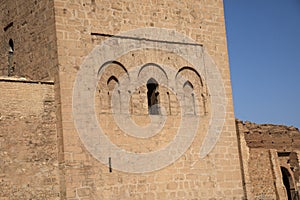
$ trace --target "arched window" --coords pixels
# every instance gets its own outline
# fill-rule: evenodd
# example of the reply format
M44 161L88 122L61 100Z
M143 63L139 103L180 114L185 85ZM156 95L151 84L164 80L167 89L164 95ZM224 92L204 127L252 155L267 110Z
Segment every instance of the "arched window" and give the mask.
M159 103L159 99L158 84L156 80L152 78L150 78L147 82L147 91L148 107L148 111L150 115L158 115L160 114Z
M112 76L108 79L107 83L108 91L108 106L109 112L112 112L112 96L114 89L119 87L119 83L118 79L114 76ZM120 112L121 106L120 96L120 92L118 89L118 97L119 103L115 105L113 105L115 109L115 111L116 111Z
M9 42L9 52L12 52L13 54L14 50L14 43L12 39L10 39Z
M12 39L10 39L9 42L8 57L8 76L11 76L12 75L14 70L13 63L14 46L14 43Z
M195 115L195 103L194 92L194 88L190 81L186 81L183 86L184 96L184 106L185 114Z

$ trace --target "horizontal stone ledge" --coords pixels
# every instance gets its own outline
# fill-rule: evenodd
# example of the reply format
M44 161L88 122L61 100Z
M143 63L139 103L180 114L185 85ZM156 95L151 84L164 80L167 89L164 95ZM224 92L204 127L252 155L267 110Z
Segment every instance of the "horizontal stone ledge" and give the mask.
M141 41L154 42L159 43L174 44L181 45L198 46L204 46L201 44L193 43L189 43L177 41L160 40L151 39L147 38L134 37L130 36L114 35L110 34L100 33L91 32L92 37L93 36L108 37L113 37L121 39L136 40Z
M13 77L0 77L0 82L17 82L24 83L37 84L41 84L54 85L54 81L41 81L29 80L25 78Z

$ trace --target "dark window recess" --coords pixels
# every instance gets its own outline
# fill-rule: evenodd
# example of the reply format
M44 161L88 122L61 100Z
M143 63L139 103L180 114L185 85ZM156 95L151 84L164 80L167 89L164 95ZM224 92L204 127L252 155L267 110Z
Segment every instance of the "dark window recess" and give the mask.
M12 39L10 39L9 42L8 58L8 76L12 76L14 71L13 61L14 47L14 43Z
M159 99L158 84L156 80L152 78L148 80L147 85L147 91L148 107L148 111L150 115L158 115L160 114L159 103Z

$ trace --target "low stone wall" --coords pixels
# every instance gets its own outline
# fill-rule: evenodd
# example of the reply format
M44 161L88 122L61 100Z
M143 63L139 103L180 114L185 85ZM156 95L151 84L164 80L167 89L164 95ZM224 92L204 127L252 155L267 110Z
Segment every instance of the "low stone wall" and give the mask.
M56 121L53 86L53 82L48 82L40 83L23 79L11 78L0 78L0 89L1 93L0 98L0 169L0 199L60 199L59 186L57 152Z

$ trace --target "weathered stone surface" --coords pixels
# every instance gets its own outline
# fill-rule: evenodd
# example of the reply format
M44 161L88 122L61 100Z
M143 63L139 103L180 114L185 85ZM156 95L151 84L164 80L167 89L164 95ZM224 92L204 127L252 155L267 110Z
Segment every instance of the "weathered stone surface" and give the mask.
M56 122L53 82L39 83L31 82L27 82L23 79L9 79L0 77L0 88L1 92L0 99L0 125L1 129L0 134L0 197L11 199L60 199L60 190L58 172L57 145Z
M50 85L17 82L23 87L15 86L13 81L5 82L4 88L12 87L20 91L25 87L26 95L4 90L3 102L14 101L10 104L4 103L0 105L6 110L3 125L5 132L0 136L2 153L5 159L1 175L4 186L1 194L4 198L19 199L133 199L241 199L243 195L239 157L236 137L227 51L223 7L222 1L196 1L142 0L137 2L124 0L113 2L109 0L99 0L67 1L63 0L45 1L2 1L1 7L3 22L2 27L7 27L1 34L1 75L7 75L8 51L6 47L10 38L14 40L15 48L13 59L13 75L36 80L55 80L49 92L51 100L44 100L49 96L27 92L37 87L41 90ZM186 52L180 45L174 47L177 53L148 49L129 52L115 59L125 67L122 68L111 63L99 79L95 102L95 109L99 124L104 131L108 139L118 147L136 154L154 152L165 147L174 139L176 132L180 127L181 114L199 117L199 125L192 143L182 156L164 168L143 173L131 173L115 170L116 159L101 163L91 155L77 133L74 122L72 97L76 76L84 60L94 47L108 38L91 33L115 35L121 32L145 27L152 27L172 29L189 37L202 47L200 52L195 51L190 57L204 58L197 64L206 69L198 75L193 69L197 68L177 54ZM160 105L166 107L167 122L159 133L147 139L130 136L120 129L114 120L111 102L111 90L118 84L112 76L118 79L125 71L148 63L167 65L190 81L183 86L185 92L178 94L172 93L165 81L163 73L152 66L147 66L140 74L146 83L151 76L157 75L159 82ZM135 91L131 91L130 108L131 117L138 125L143 126L149 123L147 96L147 86L145 84ZM210 124L210 118L214 112L226 109L226 116L216 115L224 124L220 129L221 133L216 144L208 156L200 158L199 154L201 146ZM222 86L214 84L208 86L208 79L218 77L211 69L216 66L225 90L224 99L217 95L212 97L209 88L214 89ZM161 162L174 155L178 149L174 148L160 158ZM211 99L225 106L212 109ZM160 164L149 160L143 167L155 166ZM184 100L185 113L181 113L181 108L178 100ZM183 135L182 142L177 143L178 147L187 140ZM191 120L185 123L191 126L195 123ZM118 157L129 163L128 157ZM174 42L170 34L167 42ZM6 26L13 21L13 27ZM125 111L120 107L119 112ZM214 141L209 140L211 146ZM100 138L91 138L92 141Z
M262 199L260 198L275 199L287 199L296 198L300 183L299 175L300 171L299 159L300 145L300 133L297 128L288 126L267 124L257 124L249 122L244 122L237 120L236 122L240 145L241 160L243 168L243 173L244 177L243 179L245 191L249 198ZM288 189L284 180L285 174L285 169L288 173Z
M9 41L12 40L14 44L14 51L12 61L12 65L13 69L11 75L22 77L33 80L54 80L54 75L57 71L57 52L56 39L53 1L22 0L24 1L1 1L0 8L1 11L0 16L1 20L0 24L1 28L0 35L0 76L8 76L8 67Z
M281 125L263 124L257 124L249 122L243 122L243 132L245 133L245 137L247 144L250 148L259 148L276 149L279 151L292 151L300 148L300 135L299 130L295 127Z

